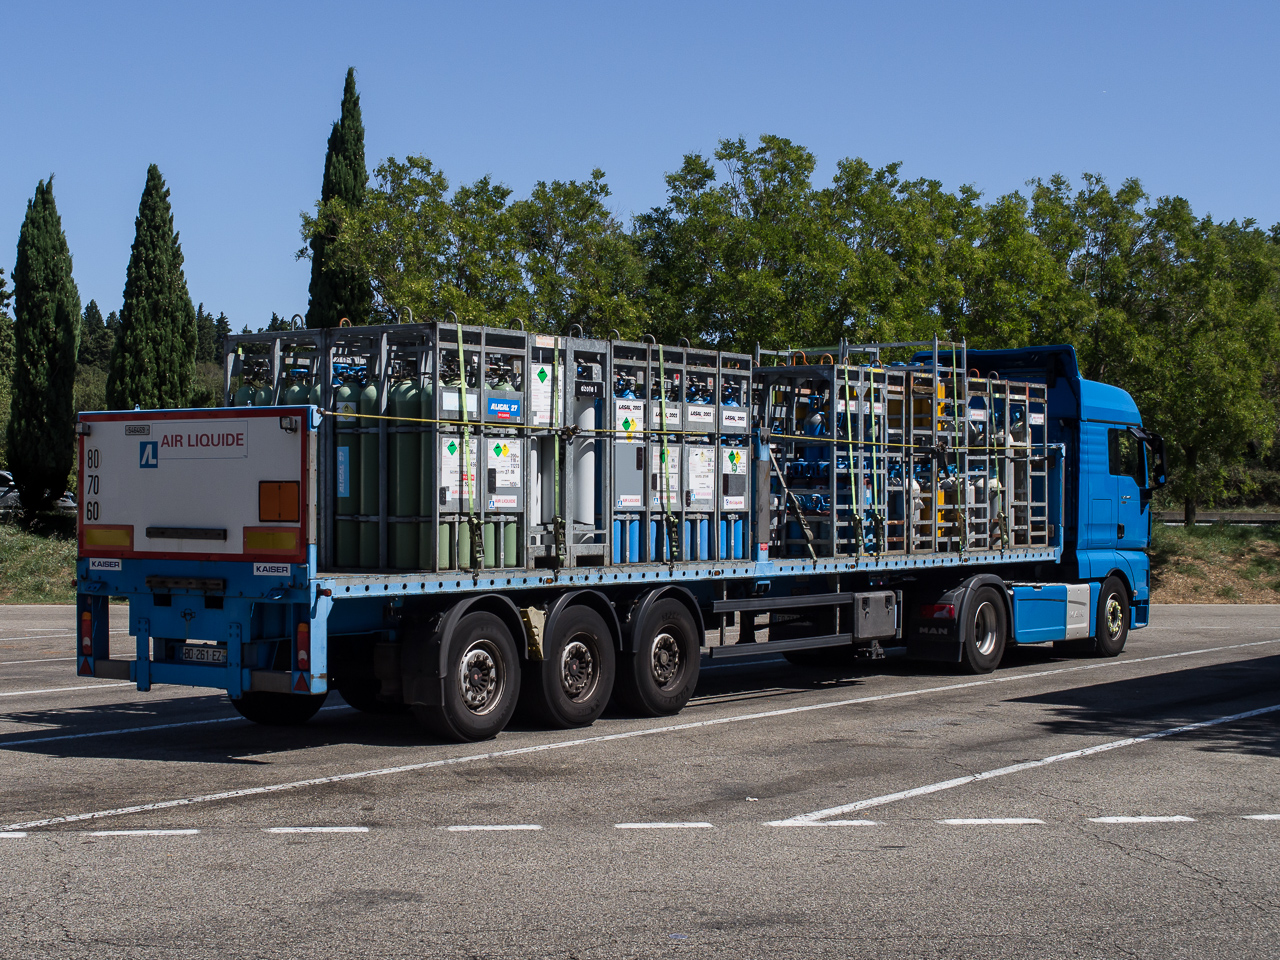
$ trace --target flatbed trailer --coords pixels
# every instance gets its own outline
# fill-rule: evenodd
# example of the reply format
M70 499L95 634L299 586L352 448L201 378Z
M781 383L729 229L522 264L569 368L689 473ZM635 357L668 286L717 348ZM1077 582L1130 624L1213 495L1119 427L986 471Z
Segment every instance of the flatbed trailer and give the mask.
M589 725L613 698L640 716L677 713L693 694L702 661L780 652L796 662L847 652L878 658L888 647L979 673L995 669L1008 645L1051 642L1066 652L1113 656L1149 617L1149 496L1164 480L1163 447L1123 390L1081 378L1072 347L970 352L963 344L873 344L749 356L704 349L434 323L245 335L227 341L223 408L85 413L79 419L78 674L224 690L244 717L270 724L305 722L335 687L352 707L378 713L412 712L439 736L468 741L496 736L519 706L553 727ZM126 597L136 659L112 660L109 650L110 597Z

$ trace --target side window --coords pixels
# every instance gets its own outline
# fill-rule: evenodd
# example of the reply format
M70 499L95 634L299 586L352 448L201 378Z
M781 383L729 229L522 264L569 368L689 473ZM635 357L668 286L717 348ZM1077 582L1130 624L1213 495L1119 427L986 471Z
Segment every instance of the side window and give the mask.
M1141 487L1148 486L1145 473L1142 443L1126 429L1109 429L1108 434L1109 472L1113 475L1130 477Z

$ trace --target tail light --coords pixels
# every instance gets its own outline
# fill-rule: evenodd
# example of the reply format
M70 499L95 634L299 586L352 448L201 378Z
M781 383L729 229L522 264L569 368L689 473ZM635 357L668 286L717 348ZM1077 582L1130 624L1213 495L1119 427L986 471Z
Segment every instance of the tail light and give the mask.
M88 610L81 613L80 624L80 646L81 654L85 656L91 656L93 652L92 633L92 615Z
M920 607L920 617L927 619L955 619L955 608L954 604L927 604Z
M311 668L310 661L310 630L309 623L301 623L297 625L295 650L297 669L302 672L309 672Z

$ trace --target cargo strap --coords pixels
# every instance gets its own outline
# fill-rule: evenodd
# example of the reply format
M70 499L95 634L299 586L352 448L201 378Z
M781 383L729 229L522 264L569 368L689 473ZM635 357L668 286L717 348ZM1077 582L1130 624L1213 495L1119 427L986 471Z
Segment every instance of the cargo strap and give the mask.
M565 527L564 512L561 508L560 470L562 437L559 428L559 385L560 381L559 368L559 351L558 338L553 338L551 425L554 463L553 468L553 497L554 565L556 569L565 566L568 556Z
M460 382L460 407L462 422L462 442L464 466L464 474L462 481L466 488L468 512L467 524L470 532L471 548L471 557L470 568L477 571L483 569L483 556L482 531L480 519L475 515L474 486L470 446L470 431L466 393L467 388L462 326L460 322L456 325Z

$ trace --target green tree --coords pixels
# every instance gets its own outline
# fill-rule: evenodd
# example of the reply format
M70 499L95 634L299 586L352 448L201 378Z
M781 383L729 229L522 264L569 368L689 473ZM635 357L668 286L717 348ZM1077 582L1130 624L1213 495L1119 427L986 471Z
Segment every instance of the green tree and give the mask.
M109 328L95 300L90 300L84 311L81 327L78 362L83 365L95 367L105 371L109 365L111 353L114 347L115 331Z
M364 154L364 131L353 68L349 68L346 76L340 119L334 123L329 137L317 217L309 221L310 230L306 232L310 250L304 248L299 255L311 257L312 267L306 323L308 327L334 327L345 317L358 324L367 323L372 305L372 294L368 275L351 266L349 260L338 261L328 255L329 246L337 238L341 225L339 210L343 207L354 209L360 207L364 199L368 178ZM334 200L340 201L340 206L330 206Z
M189 401L196 358L197 338L195 314L183 271L183 257L169 201L169 192L156 165L149 166L135 228L120 316L121 327L110 362L107 386L107 402L113 409L182 407Z
M771 347L818 341L829 335L840 267L839 237L832 224L831 198L811 186L815 159L808 150L784 138L766 135L753 150L742 140L722 140L713 158L725 168L725 178L719 181L712 161L699 155L687 155L678 171L667 176L668 203L636 217L634 235L648 266L643 297L660 338L683 337L748 350L758 342Z
M524 279L538 325L563 333L576 323L589 335L607 337L615 327L623 337L637 339L645 328L646 312L640 299L645 271L634 244L604 204L610 193L602 171L596 168L586 182L538 182L529 198L511 205L511 213Z
M79 294L72 276L72 260L54 200L51 179L39 183L21 228L14 271L15 333L16 347L6 453L25 508L34 511L46 510L63 492L73 459L73 394L81 310Z
M196 364L217 362L218 338L215 319L212 314L204 311L203 302L197 306L195 317L197 336Z
M12 298L12 291L8 290L4 269L0 267L0 378L7 379L11 376L15 349L15 338L13 320L9 313L9 304Z
M1167 439L1173 473L1170 491L1183 503L1185 523L1194 524L1198 505L1220 491L1229 468L1243 460L1250 448L1264 452L1275 436L1277 424L1274 390L1267 388L1280 360L1280 257L1276 247L1252 221L1223 223L1195 217L1184 198L1161 198L1144 220L1145 240L1134 254L1134 273L1142 278L1131 295L1133 344L1122 365L1114 365L1115 380L1132 392L1147 421Z

